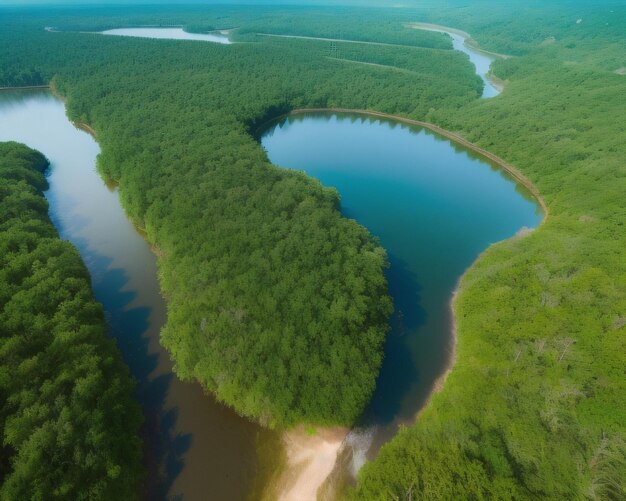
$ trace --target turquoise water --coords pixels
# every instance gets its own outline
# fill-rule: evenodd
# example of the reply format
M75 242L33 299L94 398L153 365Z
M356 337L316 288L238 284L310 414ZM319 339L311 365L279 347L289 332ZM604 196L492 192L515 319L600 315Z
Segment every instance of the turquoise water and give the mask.
M340 191L343 215L355 219L374 234L388 253L391 266L388 272L389 287L396 308L385 350L385 358L374 396L361 421L364 428L376 427L372 441L379 445L395 432L398 424L412 421L416 413L424 404L436 380L449 363L451 340L450 298L459 278L476 257L491 244L510 237L523 227L536 227L542 219L542 212L527 192L500 169L444 138L422 128L348 114L314 114L288 117L270 126L260 139L271 161L280 166L301 170Z

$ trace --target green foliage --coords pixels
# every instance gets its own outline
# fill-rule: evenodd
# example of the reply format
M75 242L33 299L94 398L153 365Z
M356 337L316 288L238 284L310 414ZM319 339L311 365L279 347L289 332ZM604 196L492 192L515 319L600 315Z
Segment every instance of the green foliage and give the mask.
M491 247L465 276L456 304L458 335L457 362L441 394L437 394L416 425L402 431L362 472L354 496L359 499L430 498L557 499L624 498L626 269L626 222L623 124L626 78L614 71L625 67L623 45L624 7L512 8L485 2L486 9L440 9L384 13L390 19L448 24L470 32L487 49L521 55L494 65L495 74L510 82L501 97L479 101L475 74L465 58L448 50L339 43L335 52L327 42L256 37L255 30L294 34L289 22L306 30L298 35L335 36L337 24L325 29L329 16L306 10L261 22L252 15L226 13L220 23L214 10L201 20L183 12L170 15L179 24L222 28L239 27L239 37L255 42L225 47L208 44L107 38L86 34L46 33L32 26L63 24L35 16L17 30L9 21L0 34L1 82L8 83L25 68L32 68L67 96L70 116L95 126L103 150L99 166L106 176L118 180L126 209L147 228L149 238L161 248L161 282L169 301L169 318L163 336L182 376L196 378L240 412L271 424L351 422L372 392L389 305L381 272L385 256L362 228L337 216L338 195L297 173L273 168L249 133L269 117L300 107L367 108L429 121L455 131L515 164L538 186L550 209L548 221L531 235ZM372 11L359 39L412 45L395 39L398 24L384 22L386 34L373 27L382 13ZM71 21L79 26L113 21L82 16Z
M304 424L351 424L371 397L382 358L382 349L391 304L383 271L387 265L385 253L363 227L340 216L338 194L300 173L271 166L258 142L249 133L267 118L296 107L361 106L400 111L407 102L422 113L445 102L456 106L470 101L481 93L471 66L464 57L449 50L397 48L377 46L369 55L363 48L351 47L351 58L360 54L387 67L332 60L318 41L292 43L266 38L264 42L231 45L144 40L71 33L51 33L35 28L42 25L63 27L57 18L33 17L28 26L7 22L1 50L6 72L18 71L26 61L38 68L67 98L70 117L95 127L102 150L98 166L104 175L119 182L122 202L130 215L146 228L149 239L161 249L160 282L168 301L168 321L161 339L173 356L179 377L197 380L240 413L272 427ZM451 73L448 63L454 61L458 71ZM433 36L449 48L446 37ZM85 24L109 21L83 19ZM411 50L420 57L413 63Z
M141 472L141 445L137 434L142 416L132 397L134 384L113 340L107 335L101 306L93 298L88 274L74 246L60 240L48 216L48 206L42 192L47 186L43 173L49 164L42 155L18 143L0 143L0 500L31 499L131 499L137 497L138 482Z
M466 26L460 16L454 26L473 32L478 40L493 40L491 33L508 33L511 40L524 40L540 12L548 18L537 29L551 31L557 41L542 45L530 40L523 46L526 56L495 63L496 74L511 81L502 95L493 100L475 102L453 113L439 109L431 118L513 163L535 182L551 209L547 222L530 236L491 247L464 276L455 306L458 333L457 362L441 394L437 394L416 425L402 431L360 475L354 499L615 499L626 497L626 382L623 371L626 366L626 230L626 170L624 166L623 116L626 111L626 78L613 73L618 60L624 57L624 32L595 29L608 23L626 26L626 8L614 12L605 11L603 20L596 9L560 10L557 19L542 9L525 18L508 13L507 20L493 26L490 14L485 12L485 25ZM555 32L558 18L583 19L575 36L569 23ZM508 47L494 44L491 48L502 51Z

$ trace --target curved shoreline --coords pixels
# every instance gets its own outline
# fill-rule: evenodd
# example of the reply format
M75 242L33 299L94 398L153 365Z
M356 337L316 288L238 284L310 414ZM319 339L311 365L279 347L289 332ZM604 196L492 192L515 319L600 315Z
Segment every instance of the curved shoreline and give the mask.
M85 123L81 122L72 122L75 127L84 131L90 134L95 139L97 139L97 134L95 130L92 127Z
M499 59L508 59L514 56L489 51L481 48L476 40L473 39L469 33L458 29L436 24L416 22L404 24L406 28L433 32L444 33L452 37L456 36L462 38L462 44L467 50L492 60ZM481 78L492 86L496 90L498 94L502 92L509 82L498 77L492 72L490 62L488 70ZM461 49L456 49L467 53Z
M513 57L512 55L499 53L487 50L479 47L476 41L472 38L471 34L461 30L441 25L428 23L415 22L406 24L406 26L412 29L417 29L427 31L432 31L448 33L452 33L465 38L465 44L469 47L476 51L484 54L490 56L503 59L509 59Z
M514 166L500 157L469 141L458 134L447 130L429 122L421 121L376 111L360 109L332 108L303 108L292 110L264 122L255 128L255 137L270 124L290 116L295 116L313 113L342 113L393 121L410 125L422 127L448 139L452 142L465 148L475 153L494 164L510 175L515 181L525 187L543 210L544 215L538 227L544 224L549 214L548 206L533 182ZM424 403L414 416L415 421L430 404L434 395L442 390L447 379L456 364L456 357L458 338L456 316L456 299L462 291L462 281L465 276L491 247L519 236L516 234L510 238L491 244L481 252L467 269L461 274L449 300L449 309L451 321L450 337L448 347L448 360L442 373L436 378ZM309 491L305 493L301 490L297 493L304 499L315 499L320 488L325 485L337 467L337 455L329 475L318 485L314 486L309 484ZM283 490L281 499L290 499ZM339 453L341 447L335 452Z
M335 108L303 108L299 109L295 109L266 121L255 128L257 133L271 123L283 118L311 113L340 113L353 114L384 119L421 127L436 133L449 139L454 143L458 144L476 153L495 164L510 175L530 192L537 201L544 212L544 217L541 222L540 225L546 220L549 212L548 207L536 186L517 168L500 157L469 141L458 134L447 130L432 123L376 111L363 109Z

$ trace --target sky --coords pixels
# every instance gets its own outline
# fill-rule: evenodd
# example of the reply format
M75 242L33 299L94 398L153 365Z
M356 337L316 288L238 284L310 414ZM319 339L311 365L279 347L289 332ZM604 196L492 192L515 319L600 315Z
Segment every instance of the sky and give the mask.
M588 5L597 4L613 4L618 5L623 4L626 0L179 0L48 0L0 0L0 5L102 5L152 5L157 4L182 5L186 4L207 5L324 5L399 7L431 7L458 6L476 3L488 3L508 5L517 4L529 6L536 6L554 4L564 4L562 5L581 3Z
M243 5L295 5L366 5L371 6L378 5L382 7L407 6L413 7L426 6L431 7L435 5L450 3L450 0L184 0L180 1L172 0L0 0L0 5L99 5L135 5L158 4L190 4L223 5L225 4L234 5L238 4ZM461 0L456 1L461 4ZM465 0L465 2L473 0Z

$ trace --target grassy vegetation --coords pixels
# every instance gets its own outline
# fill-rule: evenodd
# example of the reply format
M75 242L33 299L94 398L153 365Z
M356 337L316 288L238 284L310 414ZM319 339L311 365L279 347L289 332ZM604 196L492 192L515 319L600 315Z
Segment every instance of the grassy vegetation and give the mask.
M269 117L297 107L365 108L430 121L456 132L514 164L539 187L551 211L548 221L530 236L494 246L481 257L464 278L456 304L458 335L457 363L446 384L414 426L404 430L360 473L355 499L478 498L620 499L625 496L626 434L625 430L626 222L623 126L626 79L614 71L624 66L625 8L608 4L603 6L496 8L390 12L384 35L376 27L382 13L359 11L362 37L397 43L396 33L406 21L445 23L469 31L484 49L519 55L495 64L496 75L510 82L502 96L480 101L476 78L463 55L437 49L338 44L339 61L324 42L264 38L242 33L255 43L230 46L44 33L38 25L61 25L61 17L32 17L25 26L7 16L0 38L1 82L10 84L22 74L40 75L32 83L52 80L67 98L70 116L95 126L103 150L99 165L104 174L120 182L123 203L131 215L146 226L150 240L161 247L161 284L168 296L169 318L162 338L175 357L180 376L197 379L240 412L272 425L351 422L372 392L389 305L382 276L384 254L361 227L338 216L338 196L300 174L273 168L249 132ZM311 36L330 36L320 12L294 11L267 23L262 30L289 34L295 16ZM225 13L221 25L211 22L217 11L208 12L203 21L216 27L260 27L258 16ZM72 17L73 26L112 23L101 11L99 18ZM181 24L202 23L183 13L171 14Z
M75 247L60 239L48 216L48 206L42 192L47 186L43 173L49 164L42 155L18 143L0 143L0 485L0 499L65 499L88 500L133 499L138 497L138 484L141 474L141 446L138 432L141 419L139 408L132 398L134 384L114 342L107 334L101 305L93 299L89 275Z
M531 236L497 245L484 254L464 277L455 307L458 332L457 362L441 394L435 397L416 425L402 431L360 475L354 499L463 498L528 499L623 499L626 495L626 377L626 257L626 169L624 165L623 118L626 111L626 80L611 71L624 64L624 31L626 13L623 8L616 12L592 10L558 12L560 17L544 19L540 34L518 48L527 55L495 63L495 73L511 82L502 96L490 101L478 101L453 113L435 112L429 118L512 162L535 182L551 209L547 222ZM506 43L498 43L498 33L507 33L514 41L533 33L533 23L547 11L538 10L526 18L508 14L509 21L494 26L464 23L465 16L446 21L471 32L485 47L503 52L512 48ZM578 17L597 20L582 27L574 22ZM555 27L561 19L570 19L561 29ZM557 41L541 43L547 33Z

